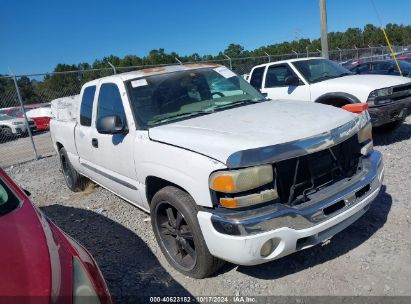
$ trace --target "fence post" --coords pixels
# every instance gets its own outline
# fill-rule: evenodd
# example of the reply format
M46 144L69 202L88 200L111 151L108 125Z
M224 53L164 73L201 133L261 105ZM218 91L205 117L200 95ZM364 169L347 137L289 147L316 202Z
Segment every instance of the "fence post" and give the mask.
M381 53L383 54L381 54L383 57L384 53L384 48L386 48L382 45L380 45L381 49Z
M16 77L14 75L13 78L17 94L23 113L26 125L27 130L29 135L34 152L35 156L36 161L37 160L39 159L38 155L34 142L31 131L28 121L24 106L23 102L19 89Z
M339 57L341 63L342 61L342 52L340 48L338 46L337 49L339 52Z
M271 62L271 58L270 55L266 52L264 52L265 54L268 58L268 62Z
M229 60L229 64L231 71L232 69L232 59L228 56L226 54L222 54Z
M111 62L107 61L107 62L113 70L113 73L116 74L117 74L116 68L115 67Z

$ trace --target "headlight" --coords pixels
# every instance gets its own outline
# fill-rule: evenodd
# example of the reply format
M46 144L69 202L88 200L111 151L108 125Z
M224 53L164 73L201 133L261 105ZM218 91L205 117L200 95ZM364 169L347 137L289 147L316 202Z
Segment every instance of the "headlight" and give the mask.
M212 173L210 177L210 188L215 191L227 193L235 193L247 191L264 185L269 183L273 181L273 170L271 165L265 165L263 166L253 167L244 169L225 171L220 171Z
M363 127L358 133L358 139L359 143L364 143L369 140L372 140L372 127L371 123L369 123Z
M73 304L87 303L94 304L99 304L100 302L99 298L97 295L93 285L81 263L76 257L73 257Z
M371 119L368 111L362 111L358 116L359 121L358 124L360 129L364 128L366 125L371 123Z
M22 122L12 122L12 125L21 125L25 123Z
M393 91L393 88L391 87L389 88L385 88L372 91L369 96L370 98L381 97L392 95Z
M226 171L220 171L212 173L210 177L210 187L212 190L225 194L219 197L219 202L222 207L231 209L247 207L271 201L278 198L278 194L275 189L273 168L272 168L271 164L243 169ZM271 183L272 185L263 190L260 189L254 193L247 193L243 195L235 196L228 194L233 194L253 190Z
M358 137L358 142L360 143L361 147L361 154L364 155L368 155L370 151L374 150L373 149L372 130L372 125L370 121L368 121L359 131L357 135Z

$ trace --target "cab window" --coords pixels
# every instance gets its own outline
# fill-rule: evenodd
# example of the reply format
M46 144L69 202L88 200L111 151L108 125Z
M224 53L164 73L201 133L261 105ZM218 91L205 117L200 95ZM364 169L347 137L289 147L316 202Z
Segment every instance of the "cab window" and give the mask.
M103 117L115 115L119 117L124 124L126 123L126 117L122 101L120 92L117 85L113 83L106 83L101 85L99 95L97 113L97 120Z
M289 76L290 76L294 75L290 68L286 65L278 65L276 66L270 66L267 71L266 78L265 87L268 88L279 87L286 86L285 81L285 79Z

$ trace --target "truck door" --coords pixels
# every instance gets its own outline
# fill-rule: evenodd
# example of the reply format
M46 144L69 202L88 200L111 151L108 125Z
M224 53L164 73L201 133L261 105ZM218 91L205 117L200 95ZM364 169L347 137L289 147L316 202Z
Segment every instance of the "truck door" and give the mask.
M83 165L93 172L94 179L101 184L118 195L136 204L140 205L141 201L138 191L138 185L136 172L133 158L135 148L134 139L136 130L125 90L124 84L121 81L113 82L100 83L98 94L96 112L93 130L88 139L88 145L91 149L92 161L83 163ZM100 118L113 115L118 116L127 126L124 133L116 134L100 134L95 127Z
M261 93L267 93L267 97L274 100L278 99L295 100L310 101L310 91L309 87L291 68L286 62L281 64L277 64L269 65L267 68L262 86ZM295 77L296 83L292 85L288 85L286 79L289 77Z

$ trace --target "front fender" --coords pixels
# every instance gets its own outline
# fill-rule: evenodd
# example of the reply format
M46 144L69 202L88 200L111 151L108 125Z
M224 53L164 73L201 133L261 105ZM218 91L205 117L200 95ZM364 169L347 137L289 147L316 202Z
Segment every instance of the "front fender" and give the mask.
M145 184L147 177L151 176L163 179L177 185L182 188L190 194L198 205L208 207L213 207L209 187L209 176L214 171L228 168L220 162L198 153L170 145L149 140L148 142L140 146L136 149L135 164L139 181ZM146 200L147 195L142 195L143 199Z

